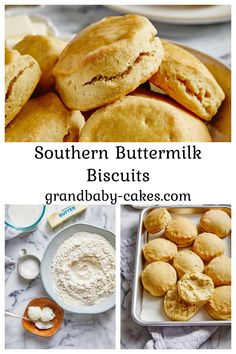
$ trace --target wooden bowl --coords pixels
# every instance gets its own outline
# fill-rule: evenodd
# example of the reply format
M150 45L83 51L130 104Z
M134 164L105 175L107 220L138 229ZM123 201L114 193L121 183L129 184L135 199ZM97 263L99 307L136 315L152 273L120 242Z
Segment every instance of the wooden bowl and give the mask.
M28 315L28 308L31 306L38 306L42 308L45 307L50 307L53 311L55 314L55 318L51 321L54 325L52 328L48 329L41 329L41 330L36 327L33 322L30 322L26 320L22 319L22 325L24 329L39 336L45 337L49 337L54 335L57 332L61 325L64 316L64 312L62 308L55 302L48 298L35 298L28 304L24 312L23 316L29 318Z

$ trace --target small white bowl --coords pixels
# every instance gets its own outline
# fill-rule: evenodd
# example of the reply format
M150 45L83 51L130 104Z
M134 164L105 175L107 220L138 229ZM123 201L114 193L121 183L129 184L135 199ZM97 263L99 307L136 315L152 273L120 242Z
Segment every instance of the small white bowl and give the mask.
M44 253L41 263L41 275L42 281L46 291L51 298L61 307L65 310L72 313L79 314L92 314L101 313L106 311L111 308L115 305L115 291L114 293L97 304L89 306L86 305L82 306L65 303L62 300L55 292L53 288L53 284L52 265L53 259L58 249L64 241L70 237L77 232L85 232L98 234L104 237L112 246L115 250L115 235L111 232L107 230L96 227L91 225L83 224L74 224L69 226L57 233L48 245Z

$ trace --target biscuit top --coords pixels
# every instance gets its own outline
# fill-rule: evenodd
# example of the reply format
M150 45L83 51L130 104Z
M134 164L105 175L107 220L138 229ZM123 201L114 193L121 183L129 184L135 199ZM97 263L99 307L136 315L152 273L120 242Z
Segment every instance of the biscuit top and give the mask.
M174 237L178 239L184 239L195 238L197 235L197 228L195 224L190 220L186 218L180 216L176 216L172 218L172 219L169 223L166 229L166 235L170 234Z
M64 49L67 43L67 42L64 41L56 37L44 35L27 35L19 42L13 47L21 53L26 53L31 55L34 56L34 54L38 55L40 50L42 55L46 52L50 52L48 51L54 52L58 54Z
M127 96L120 100L114 103L99 109L91 115L90 119L86 123L81 135L80 141L85 141L89 142L94 141L108 142L123 141L144 142L161 141L165 142L192 141L212 141L207 128L204 123L189 112L182 109L179 105L174 103L170 100L157 95L149 96L154 98L143 97L140 95L134 96Z
M152 210L145 216L144 221L144 225L146 229L148 232L152 232L154 233L159 231L167 226L167 224L171 219L171 217L167 209L163 208L157 208Z
M214 292L212 297L209 301L209 305L214 311L215 312L222 315L223 314L227 314L231 313L231 286L222 286L214 288Z
M199 252L204 255L205 254L208 256L214 255L218 252L224 252L225 250L225 246L223 240L218 237L217 235L210 233L202 233L197 236L197 237L194 242L193 249Z
M210 210L205 213L202 216L200 220L200 225L201 229L207 232L213 233L220 237L224 237L228 235L230 233L231 227L231 219L227 213L225 211L221 210Z
M204 268L204 264L200 257L198 255L193 252L189 250L185 250L178 252L174 257L173 261L173 265L177 272L179 277L183 275L188 272L203 272Z
M125 16L121 16L107 17L95 23L90 25L81 31L79 33L69 44L63 51L57 64L54 69L54 74L55 76L67 74L67 75L77 71L84 61L88 62L92 62L105 54L108 55L112 55L117 50L134 51L139 49L141 42L152 39L157 33L156 29L147 18L135 15L127 15ZM117 59L117 65L119 65L122 58Z
M170 261L177 252L177 246L172 242L163 238L158 238L148 242L144 247L143 250L143 254L147 262L149 263L157 261L163 261L167 262Z

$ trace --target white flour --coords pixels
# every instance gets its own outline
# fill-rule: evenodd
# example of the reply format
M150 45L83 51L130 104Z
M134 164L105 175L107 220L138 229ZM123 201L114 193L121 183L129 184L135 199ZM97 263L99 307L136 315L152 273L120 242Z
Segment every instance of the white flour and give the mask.
M99 302L104 298L112 294L115 288L115 251L109 242L103 237L99 235L83 232L78 232L63 242L57 251L52 264L52 270L54 281L54 289L58 295L66 303L81 305L92 305Z

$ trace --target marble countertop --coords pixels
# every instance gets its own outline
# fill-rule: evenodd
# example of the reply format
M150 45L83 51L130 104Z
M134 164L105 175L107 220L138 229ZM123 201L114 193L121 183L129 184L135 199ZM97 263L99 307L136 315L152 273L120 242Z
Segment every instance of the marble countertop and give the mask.
M141 349L151 338L148 328L141 326L134 322L131 316L131 304L132 292L131 288L132 280L132 275L134 267L134 258L140 210L135 209L129 206L121 206L121 347L124 349ZM230 349L231 341L231 328L228 326L223 326L218 328L210 338L206 342L201 345L200 349ZM123 251L125 247L126 251Z
M162 38L169 39L187 45L204 52L214 57L219 59L227 65L230 66L231 58L231 23L223 23L207 25L177 25L160 23L152 21L158 30L158 35ZM33 6L15 8L8 10L12 13L28 13L42 15L50 18L63 38L69 37L73 35L89 24L97 21L106 16L119 15L119 13L101 5L80 5L62 6L52 5L54 6L31 7Z
M57 334L52 337L47 339L38 337L25 331L21 325L21 320L16 318L6 316L5 327L5 347L8 349L18 349L22 348L27 349L32 348L49 349L66 348L70 349L89 348L115 348L115 309L113 308L104 313L93 315L73 315L66 312L62 325ZM37 255L40 259L48 243L55 233L61 229L75 222L81 222L107 229L113 232L115 231L115 208L111 206L90 206L80 215L69 220L57 228L53 231L47 223L46 217L56 209L60 209L64 206L47 206L45 215L35 231L24 236L16 237L6 242L6 247L5 254L17 261L20 249L25 248L28 252ZM22 279L18 274L16 266L6 272L5 305L6 309L21 315L25 308L32 298L47 296L40 277L35 280L29 282Z

